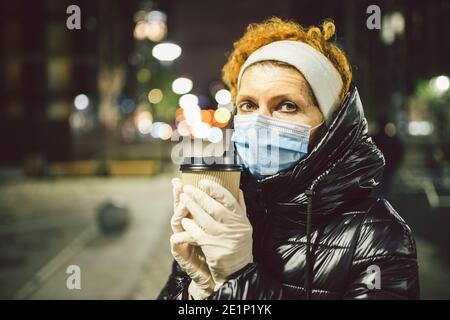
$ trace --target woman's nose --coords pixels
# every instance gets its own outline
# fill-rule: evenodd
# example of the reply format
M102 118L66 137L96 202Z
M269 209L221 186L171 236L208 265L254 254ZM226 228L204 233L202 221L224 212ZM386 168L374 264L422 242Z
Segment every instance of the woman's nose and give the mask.
M258 109L258 113L265 116L272 116L272 115L271 111L269 107L265 105L260 105Z

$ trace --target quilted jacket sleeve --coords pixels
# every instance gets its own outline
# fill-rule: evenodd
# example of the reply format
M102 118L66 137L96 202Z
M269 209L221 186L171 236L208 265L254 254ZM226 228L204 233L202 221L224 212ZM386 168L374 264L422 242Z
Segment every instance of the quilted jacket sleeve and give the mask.
M183 271L175 260L172 265L172 270L168 280L163 288L157 298L159 300L185 300L189 298L188 294L187 289L191 280L189 276Z
M403 220L387 201L381 199L368 214L363 222L357 244L348 283L349 285L344 295L344 299L418 299L420 295L415 243L409 228Z
M267 273L256 263L251 263L229 277L229 279L208 299L215 300L278 300L288 298L281 284L274 279ZM165 286L159 295L157 299L166 300L185 300L189 298L187 290L190 280L189 276L183 272L176 262L174 262L171 274Z
M230 277L209 299L216 300L276 300L289 299L285 290L283 290L283 286L260 266L256 263L251 263Z

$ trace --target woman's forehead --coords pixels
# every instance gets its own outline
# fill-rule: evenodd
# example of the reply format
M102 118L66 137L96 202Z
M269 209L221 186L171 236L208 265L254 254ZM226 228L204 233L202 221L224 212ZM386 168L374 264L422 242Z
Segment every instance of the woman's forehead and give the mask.
M243 78L247 74L256 74L267 73L285 75L289 75L300 78L304 80L304 78L300 71L293 66L288 64L275 61L264 61L253 64L247 67L243 74Z
M253 66L250 66L243 74L240 87L238 92L238 96L246 95L250 95L256 91L274 90L280 93L280 90L288 93L295 92L297 93L308 92L308 85L302 74L292 67L288 67L275 65L257 64Z

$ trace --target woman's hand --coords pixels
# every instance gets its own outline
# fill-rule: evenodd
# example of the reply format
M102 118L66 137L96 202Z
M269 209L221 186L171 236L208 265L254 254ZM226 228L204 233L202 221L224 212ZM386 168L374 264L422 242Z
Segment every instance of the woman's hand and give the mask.
M183 192L180 196L180 201L192 215L193 219L185 218L181 219L182 226L187 233L188 241L201 247L204 254L212 276L216 285L216 289L222 285L230 275L240 270L249 263L253 262L252 249L252 227L247 217L245 204L242 191L240 191L239 201L235 199L227 189L212 181L204 179L199 182L200 189L187 185L183 186Z
M189 293L194 299L199 300L207 298L213 291L215 285L204 256L200 248L191 244L194 240L191 237L189 233L184 230L181 224L181 220L186 217L189 213L185 206L179 201L180 194L183 186L180 180L176 178L172 180L173 187L174 207L174 213L171 220L171 226L174 233L170 238L171 250L173 256L178 263L192 279L189 289Z

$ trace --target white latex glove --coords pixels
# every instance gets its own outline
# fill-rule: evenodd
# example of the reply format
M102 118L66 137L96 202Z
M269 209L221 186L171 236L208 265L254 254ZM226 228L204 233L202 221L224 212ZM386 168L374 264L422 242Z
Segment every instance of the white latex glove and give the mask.
M189 233L184 230L181 224L181 220L185 217L189 215L189 213L185 206L178 200L183 186L181 182L178 178L172 180L173 187L174 207L174 213L171 220L171 226L174 233L170 239L171 251L174 258L185 272L189 275L192 280L189 286L188 293L196 300L206 299L213 291L215 284L212 277L200 247L192 245L193 240Z
M211 180L204 179L199 182L199 189L189 185L185 185L180 196L180 203L184 204L194 218L181 218L182 225L196 244L200 246L205 256L212 276L216 285L216 289L222 285L230 275L238 271L249 263L253 262L252 249L252 227L247 217L244 199L241 190L239 202L234 198L228 190Z

